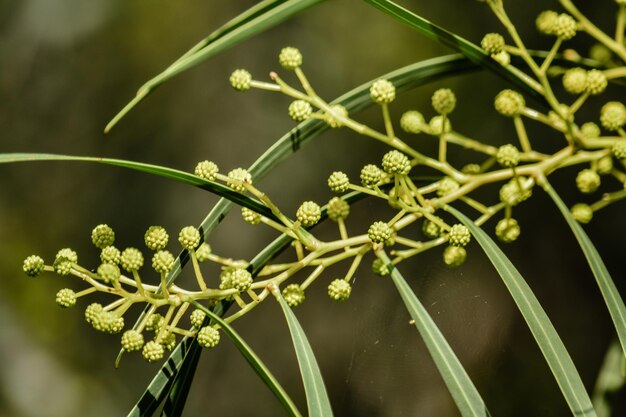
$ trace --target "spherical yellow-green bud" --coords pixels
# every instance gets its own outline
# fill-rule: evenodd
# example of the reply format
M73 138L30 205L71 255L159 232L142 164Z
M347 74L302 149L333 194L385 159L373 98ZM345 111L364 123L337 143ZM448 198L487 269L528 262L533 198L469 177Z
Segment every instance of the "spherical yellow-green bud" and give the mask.
M537 18L535 23L537 28L539 32L545 35L554 35L556 31L556 22L559 16L557 12L551 10L547 10L540 13Z
M232 283L232 276L236 268L232 267L224 267L221 273L220 274L220 281L219 288L223 290L229 289L233 288Z
M495 108L499 113L505 116L510 117L516 116L521 114L525 107L525 101L522 95L519 93L509 89L505 89L499 93L496 97L494 102Z
M512 179L507 183L502 186L499 192L500 200L506 204L511 206L515 206L520 203L528 199L532 194L532 190L529 188L525 188L525 184L526 178L524 177L518 177L518 179ZM521 190L519 184L523 184Z
M598 61L601 65L605 65L609 64L612 59L612 54L611 50L604 45L599 43L593 45L590 49L589 53L589 57L594 60Z
M302 226L307 227L313 226L320 220L321 216L321 210L320 206L316 203L312 201L305 201L297 210L296 215L296 219L300 222Z
M92 242L97 248L102 249L108 246L113 245L115 238L115 234L112 228L105 224L100 224L93 229L91 235Z
M347 202L342 199L338 197L333 197L329 202L327 208L327 213L329 218L334 221L344 220L349 215L350 211L350 206Z
M331 299L337 302L343 302L349 299L351 292L351 285L343 279L334 279L328 287L328 293Z
M67 308L71 307L75 305L77 300L76 293L72 290L68 288L64 288L57 292L56 297L56 302L60 307Z
M98 267L97 272L98 276L106 283L114 283L120 279L120 271L117 265L109 263L103 263Z
M102 312L103 308L102 304L96 303L91 303L85 310L85 314L84 312L85 319L89 324L93 323L93 322L98 314Z
M410 172L411 168L410 160L406 155L401 152L397 150L392 150L385 154L382 160L382 166L385 172L390 173L388 174L406 175Z
M232 170L228 173L228 178L227 185L231 188L235 190L235 191L244 192L246 188L243 184L244 183L252 184L252 177L250 173L245 169L241 168L237 168Z
M200 346L206 348L214 348L219 343L220 339L220 335L219 331L214 328L210 326L205 326L198 331L197 337L197 341Z
M148 316L148 318L146 322L145 329L149 331L158 331L163 324L164 323L164 319L162 315L158 313L153 313Z
M325 119L326 123L332 128L338 128L344 125L339 118L341 117L346 118L348 117L348 113L347 109L343 106L339 104L334 104L336 105L331 106L332 113L325 113Z
M588 85L587 82L587 71L582 68L571 68L566 71L563 76L562 81L564 87L566 91L572 94L580 94L586 91Z
M601 131L597 124L596 124L592 122L587 122L582 125L580 129L581 133L585 138L590 139L599 137L601 133Z
M445 118L440 115L432 117L429 123L429 130L432 135L440 135L443 133L447 133L452 130L452 126L450 121L447 117ZM444 120L445 122L445 130L444 127Z
M599 187L601 183L601 179L599 175L595 170L589 169L584 169L577 174L576 181L577 188L583 193L588 194L595 192Z
M447 114L451 113L454 109L456 105L456 97L454 93L449 88L443 88L438 90L432 95L431 102L433 107L437 113L442 114Z
M481 41L481 45L482 49L484 49L487 54L492 55L497 54L504 50L505 44L505 40L500 34L496 33L487 33Z
M626 124L626 107L620 102L612 101L607 103L601 108L600 115L600 120L603 127L610 131L615 131L617 130Z
M571 16L562 12L555 21L553 26L554 34L558 37L563 40L568 40L572 38L576 35L577 27L577 23L575 19Z
M242 217L244 221L252 225L260 224L261 220L261 215L250 209L246 207L242 207L241 211Z
M510 219L503 219L498 222L495 228L495 232L497 237L503 242L508 243L515 241L519 237L521 229L516 219L508 218Z
M441 234L441 229L439 225L431 220L425 219L422 226L422 231L424 235L428 238L433 239L438 238Z
M577 203L570 209L572 215L576 221L583 224L587 224L592 220L593 216L593 212L592 208L588 205L583 203Z
M464 166L463 166L461 171L466 174L469 174L474 175L478 174L481 172L481 168L479 164L472 163Z
M187 226L182 228L179 234L178 240L182 247L186 249L190 250L194 249L198 247L200 243L201 237L199 230L193 226Z
M204 242L196 249L196 257L199 262L204 262L208 260L209 260L212 250L211 246L208 243Z
M290 307L295 307L301 305L305 300L305 293L301 286L298 284L293 283L286 286L282 291L282 295L285 300Z
M144 338L142 334L135 330L128 330L122 335L121 342L122 347L124 350L129 352L141 350L144 344Z
M63 248L57 252L53 266L56 273L60 275L68 275L71 271L72 267L78 262L77 253L69 248Z
M121 265L126 271L131 272L139 270L143 266L144 260L142 253L138 249L130 247L124 250L121 255L120 261Z
M596 168L597 172L601 175L606 175L611 173L613 169L614 166L612 156L608 155L597 160Z
M151 250L156 251L164 249L167 245L169 240L169 236L167 232L163 227L159 226L150 226L147 230L144 236L144 241L146 246Z
M219 167L212 161L205 160L200 162L196 166L193 173L197 176L211 181L215 179L215 175L219 172Z
M199 329L201 328L204 323L206 317L206 313L199 309L195 309L190 316L191 325Z
M285 47L280 51L279 58L279 63L284 69L289 70L294 70L302 65L303 59L301 52L297 48L291 47Z
M302 100L295 100L290 104L288 109L289 115L293 120L297 122L301 122L308 119L311 115L313 111L311 104L306 101Z
M235 90L240 91L245 91L251 88L252 78L251 73L243 69L236 69L230 76L229 80L231 85Z
M501 166L509 168L514 167L518 165L520 160L520 154L518 149L514 145L510 144L506 144L498 148L496 155L496 160Z
M248 290L251 286L253 281L252 276L248 270L244 269L235 269L230 276L230 286L240 292L244 292Z
M112 312L106 311L101 311L94 314L91 323L92 327L96 330L107 333L113 334L118 333L123 329L124 325L124 319L116 314Z
M450 267L457 267L461 265L465 262L467 255L465 248L458 246L448 246L443 253L443 260L446 265Z
M594 95L600 94L605 91L608 84L607 76L601 70L592 69L587 73L586 86L586 90L589 94Z
M426 124L423 116L420 112L412 110L404 113L400 120L400 125L403 130L408 133L418 134L425 128Z
M374 243L382 243L390 239L394 231L392 227L385 222L381 221L377 221L370 226L368 230L368 236L370 240Z
M120 251L116 247L112 246L107 247L103 248L100 254L100 258L103 264L104 263L119 264L121 255Z
M444 177L439 183L439 186L437 190L437 195L441 197L448 195L454 192L459 189L460 185L453 179L448 177Z
M461 224L454 224L448 233L448 239L449 243L453 246L466 246L470 242L471 238L471 234L468 228Z
M342 193L348 190L350 183L348 176L345 173L338 171L332 173L329 177L327 182L330 189L334 192L338 193Z
M380 259L378 258L373 261L372 266L371 268L373 273L382 277L387 276L391 273L390 272L388 266Z
M24 260L23 266L23 270L27 276L32 277L36 277L41 274L44 269L45 264L43 259L36 255L31 255Z
M503 66L506 66L510 64L510 54L507 52L503 50L496 54L491 55L492 59L493 59L498 63Z
M152 262L152 266L155 271L161 274L166 274L170 272L173 267L175 262L175 258L172 253L166 250L160 250L153 255Z
M383 173L379 167L372 164L368 164L363 167L360 174L361 183L366 187L372 187L378 184L381 180Z
M387 104L392 102L395 98L396 93L394 85L389 81L384 79L375 80L370 88L370 96L373 101L378 104Z
M150 363L158 361L162 359L164 355L165 351L163 345L155 341L148 341L143 347L142 351L142 355L146 361L150 362Z
M620 140L613 145L611 149L613 156L618 159L622 160L626 159L626 140Z

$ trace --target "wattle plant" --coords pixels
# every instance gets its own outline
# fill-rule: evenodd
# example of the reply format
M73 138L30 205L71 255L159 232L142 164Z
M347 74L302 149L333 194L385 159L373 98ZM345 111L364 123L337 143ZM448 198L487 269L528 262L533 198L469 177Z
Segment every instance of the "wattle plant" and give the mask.
M605 34L567 0L559 0L563 11L543 11L535 22L538 31L554 40L549 51L531 50L521 38L502 1L488 0L474 7L488 7L502 24L502 33L487 33L475 44L441 28L390 0L365 1L411 28L452 48L456 54L423 61L383 74L332 101L321 97L305 73L307 58L297 47L284 46L267 78L240 68L223 77L239 93L254 89L286 95L292 101L282 112L298 124L249 167L222 168L219 161L202 160L185 172L166 167L116 159L43 154L1 154L0 162L47 160L90 161L142 171L201 188L222 197L198 226L187 226L175 232L154 224L144 233L145 248L116 247L116 236L121 233L102 223L91 230L91 241L99 252L100 264L85 265L76 250L61 248L53 260L31 255L24 260L23 271L31 278L49 272L79 278L55 294L59 307L84 310L84 318L95 330L118 335L122 355L141 357L162 366L129 416L153 416L165 401L161 415L181 415L200 353L228 340L233 343L282 405L286 415L333 416L333 409L312 349L297 318L297 307L309 300L309 287L322 286L331 300L349 305L351 295L359 291L358 272L367 267L396 290L462 416L489 416L489 398L484 398L446 339L401 272L406 263L415 262L423 252L437 251L442 265L456 269L481 249L496 269L526 323L573 416L610 416L610 393L621 390L626 376L626 306L602 259L580 224L601 220L601 209L626 198L626 107L614 98L626 75L626 48L624 44L626 2L617 1L615 36ZM546 193L568 224L595 277L617 337L602 368L592 397L554 325L528 284L501 248L534 228L517 217L531 198ZM290 142L297 136L300 144L313 141L328 129L346 129L385 145L386 152L373 156L357 175L348 175L341 166L321 180L329 187L327 201L302 201L294 212L283 211L256 182L299 149ZM106 133L159 85L204 60L322 1L318 0L264 1L220 28L139 89L135 98L106 126ZM235 330L237 320L265 302L278 302L291 334L306 395L307 413L303 413L256 353ZM457 96L452 89L427 86L429 81L480 68L511 83L493 98L494 117L507 118L516 135L502 146L455 129L455 109L466 97ZM217 254L208 243L211 233L224 216L240 214L253 234L256 226L273 228L277 238L250 260L235 253ZM395 115L390 105L402 94L420 86L432 92L430 108L407 109ZM361 208L354 203L362 199L378 200L388 206L385 217L352 223L350 216ZM580 192L580 199L566 204L550 183L550 176L561 171ZM381 109L382 130L359 122L359 111L372 105ZM584 35L596 42L591 55L566 48L569 40ZM579 120L581 111L593 99L602 103L593 120ZM196 282L184 288L175 282L184 267L192 269ZM451 147L464 148L468 159L461 164L449 157ZM322 237L314 227L323 222L333 222L335 234ZM110 297L108 304L85 301L98 291ZM541 125L551 134L533 138L534 125ZM144 309L138 317L129 313L136 304ZM217 265L220 274L208 273L208 264Z

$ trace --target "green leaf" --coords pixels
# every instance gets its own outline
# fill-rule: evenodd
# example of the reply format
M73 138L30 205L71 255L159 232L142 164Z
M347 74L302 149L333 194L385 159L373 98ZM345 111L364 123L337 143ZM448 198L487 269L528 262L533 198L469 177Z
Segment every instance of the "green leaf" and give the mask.
M168 392L168 397L161 413L161 417L181 417L185 406L188 395L195 373L200 356L201 348L197 343L192 343L189 347L186 358L182 363L180 370L176 375L172 384Z
M311 347L302 328L294 314L277 287L273 293L279 303L286 318L294 346L305 390L309 417L332 417L333 413L320 370Z
M293 417L301 417L300 413L295 405L284 389L261 360L250 347L232 327L219 317L219 315L211 311L195 300L191 300L190 303L203 312L220 326L222 330L229 338L263 381L282 404L285 410Z
M579 223L573 217L570 211L545 177L541 182L544 189L552 199L559 209L573 232L589 264L608 309L616 330L625 358L626 356L626 307L601 257L593 244Z
M612 411L611 396L623 389L626 384L626 358L623 354L622 350L618 341L614 340L610 345L605 355L602 366L598 375L594 389L593 398L593 403L597 411L598 417L610 417Z
M230 21L196 45L165 70L141 86L135 96L105 127L105 133L109 132L124 116L156 88L176 75L221 52L255 35L273 27L294 15L310 7L319 3L324 0L293 0L269 1L265 0Z
M460 412L463 417L485 417L490 415L482 398L459 360L433 320L401 274L390 261L384 250L376 251L377 257L384 263L389 270L392 279L406 307L429 351Z
M579 417L596 417L596 413L586 390L571 358L550 320L532 291L519 272L492 239L470 219L457 210L449 206L443 206L444 210L449 212L468 228L497 270L519 309L544 356L574 416Z

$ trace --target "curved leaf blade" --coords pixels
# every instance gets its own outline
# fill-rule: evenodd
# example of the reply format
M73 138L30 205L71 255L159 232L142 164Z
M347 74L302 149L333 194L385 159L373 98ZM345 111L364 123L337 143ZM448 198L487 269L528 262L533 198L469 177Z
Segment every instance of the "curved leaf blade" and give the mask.
M624 355L626 358L626 307L602 259L597 250L579 223L573 217L570 211L554 189L546 179L542 179L541 184L544 189L552 199L565 219L575 236L583 252L592 271L614 324L622 349Z
M568 352L547 315L532 291L519 272L498 246L487 234L465 215L450 206L444 206L443 209L451 214L467 227L480 245L498 272L518 307L550 368L573 415L577 417L596 417L596 413L578 372Z

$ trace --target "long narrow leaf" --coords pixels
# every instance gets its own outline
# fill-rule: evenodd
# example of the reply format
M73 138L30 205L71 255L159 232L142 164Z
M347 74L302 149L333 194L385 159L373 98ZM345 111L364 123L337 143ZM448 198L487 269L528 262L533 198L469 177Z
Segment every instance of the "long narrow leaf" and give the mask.
M300 324L289 306L278 289L273 293L278 301L286 318L294 346L305 390L309 417L332 417L333 413L323 379L312 349Z
M433 320L401 274L392 263L384 251L380 250L376 252L377 257L384 263L390 272L391 277L404 303L435 363L446 385L463 417L485 417L490 415L484 402L469 376L452 349Z
M184 409L189 392L195 373L200 356L201 348L197 343L192 343L188 350L186 357L178 373L174 378L172 385L169 389L168 396L161 413L161 417L181 417Z
M164 71L144 84L138 91L135 97L105 126L105 133L109 132L123 117L157 87L176 75L221 52L255 35L273 27L307 8L319 3L324 0L286 0L281 1L265 1L233 19L195 46Z
M589 264L608 309L617 333L625 357L626 355L626 307L601 257L583 229L573 217L566 205L546 179L542 179L542 186L557 206L573 232Z
M626 361L618 341L614 340L610 345L606 352L601 369L598 374L595 385L593 395L593 403L597 411L598 417L611 417L612 411L611 396L623 389L626 383Z
M300 413L288 394L261 360L250 347L233 328L217 315L195 300L191 300L191 304L202 311L219 325L223 331L229 338L263 381L282 404L286 411L293 417L301 417Z
M530 329L552 372L560 388L562 393L574 416L579 417L596 417L596 413L578 372L568 352L547 315L532 291L519 272L492 239L470 219L457 210L446 205L443 209L449 212L468 228L498 272Z

